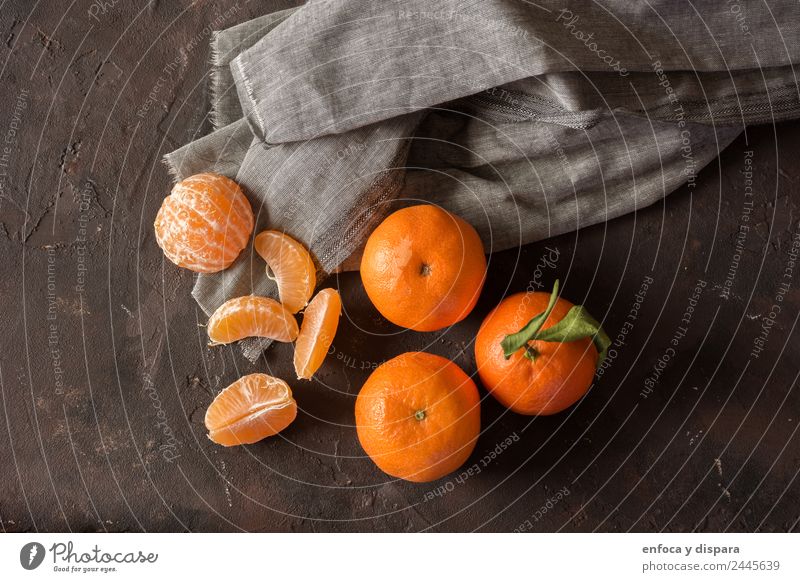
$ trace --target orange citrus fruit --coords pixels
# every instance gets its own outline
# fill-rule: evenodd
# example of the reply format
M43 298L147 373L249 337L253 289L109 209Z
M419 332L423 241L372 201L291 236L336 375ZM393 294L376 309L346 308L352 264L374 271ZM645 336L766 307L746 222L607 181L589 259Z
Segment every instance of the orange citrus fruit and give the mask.
M482 382L487 389L501 404L520 414L533 415L548 415L558 413L578 401L590 389L599 360L599 352L595 343L607 338L599 325L590 325L585 334L574 333L584 322L574 321L572 310L583 310L565 299L543 292L517 293L506 298L485 318L476 337L475 350L477 369ZM540 336L560 322L574 322L564 330L578 339L563 342L553 336L549 341L520 338L520 349L504 349L503 341L511 334L516 334L534 318L546 315L546 319L539 318ZM595 334L601 339L592 341ZM552 301L551 311L546 312Z
M434 331L451 325L465 318L475 306L486 276L486 261L482 243L475 229L460 218L433 205L420 205L401 209L388 216L373 232L368 239L362 258L360 269L363 284L370 299L380 313L390 321L400 326L419 331Z
M422 352L412 352L400 355L380 365L367 380L357 397L355 411L358 437L363 448L379 468L390 475L414 482L425 482L438 479L456 470L467 460L474 448L480 431L479 395L474 382L454 363L442 357Z
M295 313L306 306L316 285L316 268L309 253L302 244L285 234L277 231L264 231L255 236L254 247L257 252L266 262L273 274L278 286L280 300L290 312Z
M211 173L204 173L189 177L177 183L163 202L154 223L156 239L168 259L176 265L196 272L209 273L221 271L231 265L247 244L254 226L253 212L248 201L237 183L224 176Z
M298 379L310 379L322 364L325 357L331 345L337 329L342 305L339 293L335 289L326 288L319 292L304 311L302 325L295 345L294 364Z
M207 327L209 337L214 344L228 344L249 337L264 337L283 342L290 342L295 340L298 334L298 325L293 315L282 305L273 299L251 295L231 299L219 307L210 318Z
M284 381L261 373L255 373L243 377L231 384L216 397L206 412L205 423L209 437L213 442L225 446L231 446L254 443L266 437L274 435L286 428L296 418L297 406L289 387Z

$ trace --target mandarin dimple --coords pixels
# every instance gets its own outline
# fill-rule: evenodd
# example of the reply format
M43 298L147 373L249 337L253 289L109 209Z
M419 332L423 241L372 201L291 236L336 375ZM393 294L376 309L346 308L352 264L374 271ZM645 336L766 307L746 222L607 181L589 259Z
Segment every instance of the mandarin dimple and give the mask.
M320 291L304 311L302 325L295 345L294 364L298 379L310 379L322 364L335 336L342 307L340 295L336 290L328 288Z
M230 266L247 245L254 226L253 212L239 185L225 176L211 173L203 173L191 176L175 184L170 195L165 198L159 210L154 223L156 241L169 260L178 266L197 272L210 273L221 271Z
M206 412L205 421L209 439L218 444L228 446L251 444L278 433L290 425L296 417L297 406L289 387L284 381L261 373L256 373L242 377L217 395Z
M290 312L295 313L306 306L316 285L316 269L310 254L302 244L284 233L277 231L264 231L255 236L254 247L256 251L265 261L272 272L277 283L281 302Z
M253 295L234 298L226 302L216 310L209 320L207 327L209 337L214 344L228 344L249 337L263 337L282 342L291 342L296 339L299 331L296 319L283 305L272 299Z

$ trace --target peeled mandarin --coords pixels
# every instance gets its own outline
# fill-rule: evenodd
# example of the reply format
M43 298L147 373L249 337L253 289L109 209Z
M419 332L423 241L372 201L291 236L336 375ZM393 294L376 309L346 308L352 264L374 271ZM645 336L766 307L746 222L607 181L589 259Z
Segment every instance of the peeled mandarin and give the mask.
M335 336L338 325L342 305L340 295L336 290L328 288L320 291L304 311L302 325L295 345L294 364L298 379L310 379L322 364Z
M207 328L209 337L214 344L228 344L249 337L263 337L282 342L292 342L297 338L299 329L294 315L278 302L269 298L251 295L232 299L226 302L216 310L209 320Z
M165 198L155 220L154 226L157 244L161 247L168 259L176 265L196 272L211 273L223 270L230 266L247 245L254 226L253 212L239 185L225 176L211 173L202 173L187 178L175 184L170 195Z
M297 406L289 387L284 381L261 373L255 373L243 377L230 385L217 396L206 412L205 423L210 440L224 446L231 446L254 443L282 431L293 422L297 413Z
M294 239L279 231L263 231L256 236L254 243L255 250L265 261L272 272L277 283L281 302L290 312L295 313L306 306L316 285L316 268L309 253L303 245Z

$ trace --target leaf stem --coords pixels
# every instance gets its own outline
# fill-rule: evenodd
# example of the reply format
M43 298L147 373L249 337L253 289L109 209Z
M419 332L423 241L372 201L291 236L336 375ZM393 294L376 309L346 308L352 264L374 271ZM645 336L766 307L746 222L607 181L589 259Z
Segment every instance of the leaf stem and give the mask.
M559 283L556 279L550 298L547 309L543 312L533 317L520 331L506 336L501 342L506 360L517 351L525 346L524 356L534 362L538 352L528 343L532 341L541 341L567 343L587 338L591 338L598 352L597 367L599 368L606 356L611 341L600 325L588 312L584 306L573 306L563 318L543 331L542 327L552 311L558 298Z
M515 333L507 335L501 342L504 352L505 359L508 359L517 351L528 343L539 331L549 316L557 301L559 288L559 280L556 280L546 310L532 318L522 329Z

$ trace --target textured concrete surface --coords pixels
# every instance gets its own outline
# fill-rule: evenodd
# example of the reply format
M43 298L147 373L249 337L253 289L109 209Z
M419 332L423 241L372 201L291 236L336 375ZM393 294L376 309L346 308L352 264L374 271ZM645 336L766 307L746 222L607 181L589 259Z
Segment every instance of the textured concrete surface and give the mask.
M214 394L245 372L264 371L292 379L290 346L276 346L253 366L233 348L206 348L202 315L190 297L193 276L164 263L150 227L160 202L171 186L161 155L208 131L207 22L229 26L262 12L257 2L31 2L15 0L0 8L0 243L2 328L0 355L0 527L6 531L228 531L454 531L797 530L800 510L798 348L800 268L791 261L798 230L800 123L752 128L700 174L696 189L681 189L663 203L613 222L491 257L489 283L472 317L446 335L401 333L381 319L369 304L356 274L336 279L347 309L330 357L315 382L293 383L302 411L286 433L253 446L231 450L216 447L204 436L203 415ZM488 396L482 406L484 430L465 474L422 485L387 480L362 453L352 424L354 398L373 365L406 350L425 349L448 356L473 374L471 341L483 316L509 291L522 290L533 281L549 285L559 276L567 296L606 320L610 336L628 331L588 396L565 414L533 419L509 413ZM747 164L751 162L753 196L747 197Z

